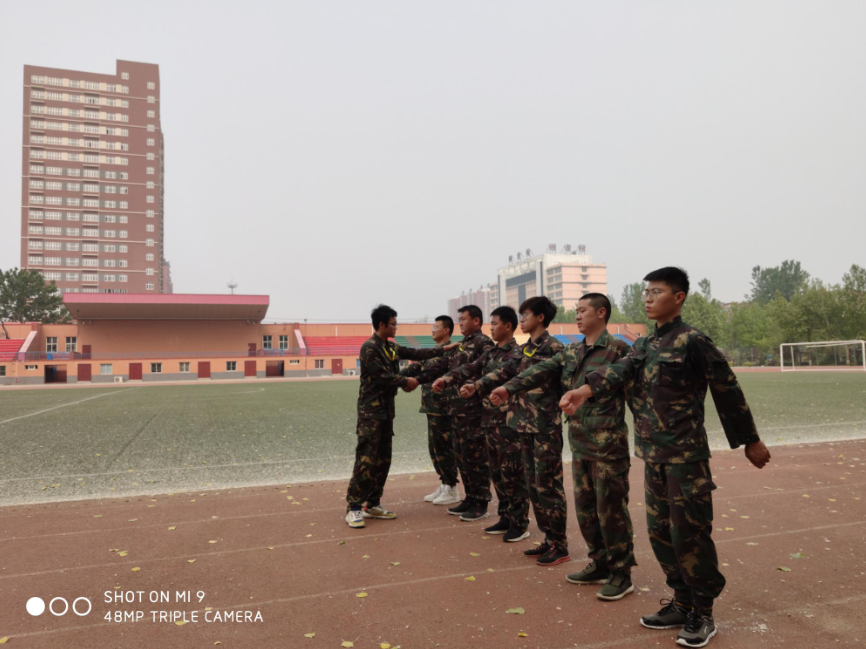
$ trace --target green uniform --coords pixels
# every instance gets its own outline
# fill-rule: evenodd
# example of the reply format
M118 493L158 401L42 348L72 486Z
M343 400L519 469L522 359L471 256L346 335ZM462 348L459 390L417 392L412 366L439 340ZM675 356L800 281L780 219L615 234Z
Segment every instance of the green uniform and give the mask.
M709 387L731 448L759 441L753 418L737 379L724 357L707 336L678 317L636 342L626 357L589 375L586 380L596 399L603 399L633 381L631 403L635 419L636 455L645 461L645 487L648 530L653 551L679 601L690 602L701 608L709 609L724 587L725 579L718 569L718 560L712 537L712 492L715 488L709 466L710 453L704 422L704 401Z
M526 478L522 460L522 452L519 434L507 424L509 409L506 403L496 407L489 399L489 394L482 397L482 428L485 434L492 479L498 498L498 515L508 519L511 527L525 531L528 526L529 499ZM512 339L506 343L489 348L476 360L451 371L442 377L448 385L458 386L475 380L487 373L496 371L505 365L512 363L519 350L516 341Z
M347 494L348 509L362 506L365 502L371 507L379 504L390 468L395 407L394 401L398 388L407 386L408 378L399 374L399 359L424 360L443 355L443 348L425 349L412 349L400 346L392 342L384 342L374 334L369 340L365 341L360 350L361 373L357 409L358 413L356 459Z
M536 387L518 393L517 398L509 402L508 426L518 431L529 493L538 526L548 540L564 550L568 546L566 533L567 509L563 483L562 449L563 445L561 414L558 404L562 394L559 379L555 377L544 387ZM562 343L545 331L541 336L522 345L511 363L485 375L475 383L482 395L487 395L500 384L556 355L563 349Z
M452 418L452 431L454 436L456 459L463 479L467 500L484 506L491 500L490 485L490 471L485 434L481 427L482 405L480 398L476 395L468 399L462 399L456 389L444 393ZM487 349L494 346L493 341L479 330L464 338L458 348L445 356L425 365L424 370L416 377L421 384L429 383L451 370L474 361Z

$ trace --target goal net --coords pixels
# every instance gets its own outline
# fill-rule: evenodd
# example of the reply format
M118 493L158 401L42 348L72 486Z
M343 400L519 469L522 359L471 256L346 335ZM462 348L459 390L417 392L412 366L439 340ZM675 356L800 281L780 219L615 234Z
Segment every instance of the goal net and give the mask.
M781 371L866 371L866 341L856 340L854 341L831 341L788 343L780 345Z

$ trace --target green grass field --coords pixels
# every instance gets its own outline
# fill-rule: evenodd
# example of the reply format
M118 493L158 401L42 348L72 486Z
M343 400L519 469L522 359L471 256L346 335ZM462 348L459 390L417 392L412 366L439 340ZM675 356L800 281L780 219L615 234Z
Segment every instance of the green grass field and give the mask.
M0 430L4 451L0 457L0 505L170 491L222 488L349 477L353 460L357 383L351 381L287 382L176 386L116 387L61 390L0 390ZM866 374L816 373L811 374L744 373L739 376L765 442L777 444L866 437ZM393 472L418 472L431 469L426 447L426 416L419 414L420 392L398 395ZM712 402L707 398L707 425L712 448L727 448Z

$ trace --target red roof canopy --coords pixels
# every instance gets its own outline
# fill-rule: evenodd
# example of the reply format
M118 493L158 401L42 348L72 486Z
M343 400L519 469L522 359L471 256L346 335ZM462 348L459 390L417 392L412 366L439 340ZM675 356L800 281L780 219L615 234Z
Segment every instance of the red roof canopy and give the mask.
M269 295L217 295L195 294L119 294L67 293L63 295L63 303L75 320L260 320L265 317L269 304Z

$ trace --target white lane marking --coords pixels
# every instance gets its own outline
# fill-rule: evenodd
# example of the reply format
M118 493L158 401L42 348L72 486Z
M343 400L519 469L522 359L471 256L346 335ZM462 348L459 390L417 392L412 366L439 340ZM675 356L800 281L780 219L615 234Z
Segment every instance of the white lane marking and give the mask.
M139 386L135 388L119 388L112 391L89 397L85 399L56 406L35 412L1 421L0 420L0 425L41 414L62 408L86 402L95 399L124 392L130 389L137 389Z

